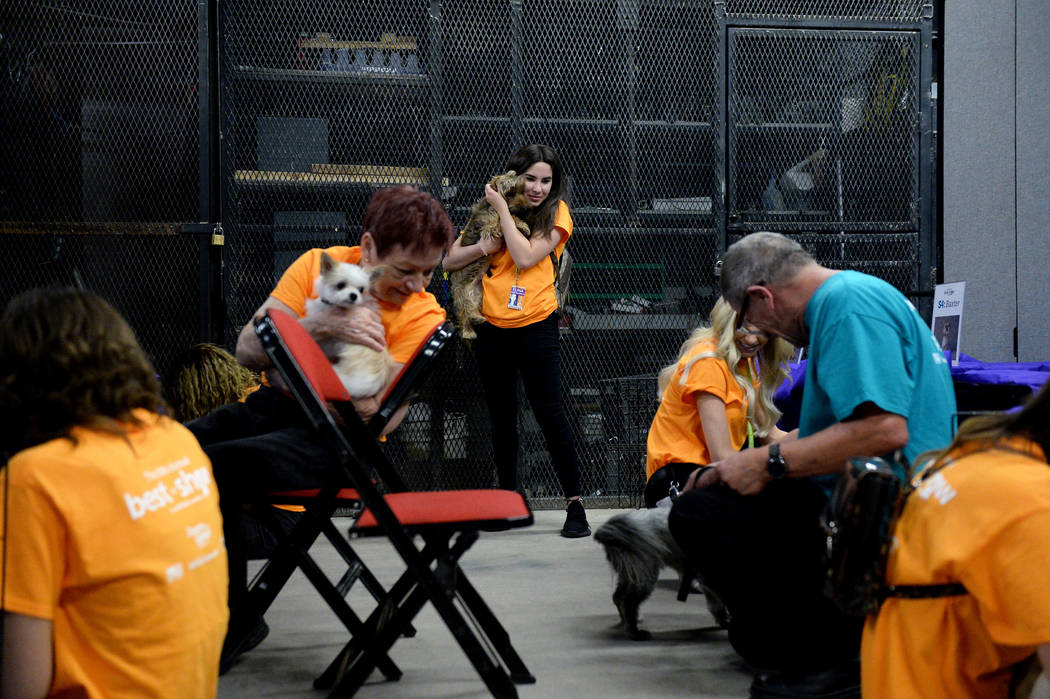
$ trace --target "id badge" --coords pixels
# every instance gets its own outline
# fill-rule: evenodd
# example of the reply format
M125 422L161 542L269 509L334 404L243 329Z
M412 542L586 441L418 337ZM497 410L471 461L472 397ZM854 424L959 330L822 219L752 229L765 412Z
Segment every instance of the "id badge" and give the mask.
M526 290L523 286L514 285L510 289L508 308L515 310L523 310L523 303Z

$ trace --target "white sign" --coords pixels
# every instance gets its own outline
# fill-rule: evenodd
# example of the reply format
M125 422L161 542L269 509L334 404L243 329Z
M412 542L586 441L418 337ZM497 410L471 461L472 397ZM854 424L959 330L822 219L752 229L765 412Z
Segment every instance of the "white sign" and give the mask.
M935 288L932 321L932 330L935 338L942 350L950 351L952 364L957 365L959 360L961 328L963 313L965 286L965 281L938 285Z

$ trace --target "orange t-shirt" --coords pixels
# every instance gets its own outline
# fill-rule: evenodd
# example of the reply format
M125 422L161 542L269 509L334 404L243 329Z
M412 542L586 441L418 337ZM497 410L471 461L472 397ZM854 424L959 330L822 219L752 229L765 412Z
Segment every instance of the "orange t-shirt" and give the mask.
M1037 444L1013 437L1005 443L1025 453L999 450L976 451L965 455L925 479L909 497L895 529L893 546L887 564L887 583L904 585L961 582L969 592L964 595L923 599L887 598L876 616L867 617L862 644L862 687L864 699L911 699L1007 696L1011 666L1035 652L1036 646L1050 642L1050 468Z
M741 449L747 438L747 407L745 394L724 360L717 357L706 357L694 361L682 386L683 371L690 360L700 354L716 351L716 344L710 341L700 341L681 359L664 393L648 434L647 444L646 479L670 462L704 465L711 461L710 452L707 446L697 406L698 394L709 393L719 398L725 405L731 440L734 449Z
M482 313L488 322L495 326L504 328L521 327L543 320L558 308L554 284L555 274L553 264L548 255L532 267L523 271L518 270L510 253L505 246L493 256L489 270L483 277L483 292ZM559 259L572 233L573 225L568 206L560 200L555 214L553 235L561 235L561 240L555 248L555 254ZM511 287L516 285L525 289L521 310L510 309L509 304Z
M130 427L127 437L77 427L73 432L78 444L59 438L19 452L10 461L3 477L10 476L9 507L4 543L7 559L4 604L6 611L52 621L54 672L49 695L104 697L156 696L212 698L216 695L219 657L227 625L227 565L217 493L209 461L190 432L176 421L138 410L145 427Z
M412 295L400 306L378 300L380 319L385 331L388 350L395 361L402 364L406 363L436 327L445 320L446 314L433 295L425 290ZM305 316L305 306L307 298L316 298L315 283L320 274L321 249L317 248L304 252L285 272L270 295L289 306L300 317ZM361 259L361 247L336 246L323 250L339 262L359 264Z

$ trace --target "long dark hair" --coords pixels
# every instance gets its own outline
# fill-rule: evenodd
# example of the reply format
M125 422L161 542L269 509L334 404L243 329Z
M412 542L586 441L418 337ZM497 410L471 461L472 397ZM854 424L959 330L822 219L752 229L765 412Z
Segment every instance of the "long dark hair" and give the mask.
M514 171L520 175L524 173L537 162L546 162L552 168L552 186L547 198L530 212L525 218L531 229L545 238L549 238L552 232L558 203L565 195L565 184L561 160L555 149L543 144L535 143L521 147L508 159L505 169Z
M125 424L141 424L132 411L139 407L157 413L163 408L160 385L154 369L124 318L104 300L91 292L72 288L38 288L23 293L10 300L0 317L0 449L10 455L22 449L60 437L69 437L75 425L125 435Z

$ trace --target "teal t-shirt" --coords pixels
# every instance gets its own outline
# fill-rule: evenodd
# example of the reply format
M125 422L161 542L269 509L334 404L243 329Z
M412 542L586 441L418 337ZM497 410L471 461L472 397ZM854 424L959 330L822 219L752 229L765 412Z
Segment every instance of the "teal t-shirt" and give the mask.
M902 452L911 464L921 452L945 447L952 437L952 417L956 410L954 390L948 364L931 331L911 303L895 288L883 280L853 271L842 271L832 276L819 287L807 304L804 319L809 331L808 361L800 413L799 436L804 438L846 418L862 403L871 402L883 410L906 417L910 441ZM836 476L820 476L817 480L827 488L834 483Z

